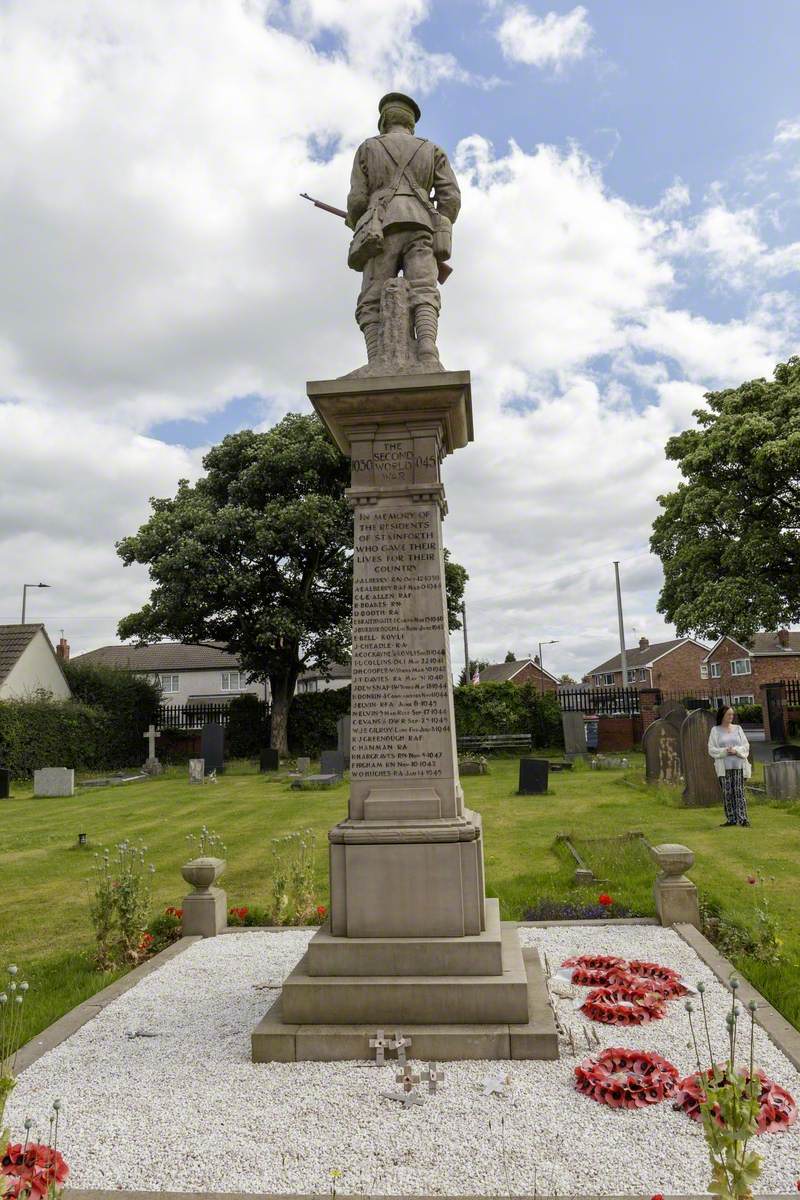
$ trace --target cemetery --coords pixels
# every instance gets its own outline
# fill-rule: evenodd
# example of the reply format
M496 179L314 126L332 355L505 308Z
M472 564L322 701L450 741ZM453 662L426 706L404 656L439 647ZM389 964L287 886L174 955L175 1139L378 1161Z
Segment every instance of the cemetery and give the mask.
M355 311L365 360L336 376L324 341L304 393L314 415L287 414L271 431L239 429L202 456L203 475L180 483L175 501L152 499L148 521L114 545L123 564L149 567L151 599L118 621L119 637L142 644L183 637L236 650L264 698L238 695L239 668L226 670L223 699L166 724L162 693L179 693L174 672L152 678L85 663L62 668L71 696L23 695L0 710L3 774L0 801L0 1087L0 1200L110 1200L110 1196L552 1196L751 1199L800 1191L800 911L795 894L800 847L800 752L775 715L754 745L712 739L727 734L706 703L628 687L622 609L619 708L593 706L592 688L545 692L540 640L537 682L472 684L465 628L464 685L454 690L453 609L468 576L444 546L443 520L458 523L464 492L447 508L453 457L489 441L480 389L464 360L447 369L439 357L439 316L462 194L448 153L415 131L423 116L416 99L392 90L378 101L378 134L355 146L347 211L301 195L348 224L347 266L362 276ZM321 672L349 659L353 684L335 702L294 695L308 658ZM750 816L733 821L724 781Z

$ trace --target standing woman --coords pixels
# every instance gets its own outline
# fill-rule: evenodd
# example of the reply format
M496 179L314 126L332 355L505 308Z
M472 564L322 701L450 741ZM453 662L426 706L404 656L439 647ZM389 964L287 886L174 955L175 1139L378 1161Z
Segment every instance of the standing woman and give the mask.
M750 778L751 768L748 758L749 744L741 726L734 723L735 715L733 708L722 704L716 713L716 724L709 734L708 751L714 762L715 769L721 783L725 818L724 826L749 826L743 780Z

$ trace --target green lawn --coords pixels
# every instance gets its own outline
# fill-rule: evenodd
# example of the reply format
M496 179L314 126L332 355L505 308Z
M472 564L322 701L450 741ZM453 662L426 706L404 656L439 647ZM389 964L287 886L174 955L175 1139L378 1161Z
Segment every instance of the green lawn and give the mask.
M267 900L268 842L273 836L309 827L316 831L318 901L327 904L326 830L346 812L347 785L323 792L293 792L287 783L256 774L253 767L243 764L231 768L216 785L189 786L186 768L173 768L163 777L138 784L81 793L69 799L33 800L30 785L14 785L11 800L0 804L0 964L14 960L31 980L27 1037L114 978L92 970L87 881L94 851L124 839L145 841L154 866L154 911L179 903L186 890L178 868L190 855L186 836L206 824L224 837L228 869L223 881L231 904L264 904ZM580 771L551 775L550 793L541 797L516 796L517 761L494 759L490 775L463 779L468 803L484 815L487 891L499 897L505 918L520 918L527 907L542 896L591 904L597 899L598 887L575 888L568 856L553 844L558 833L571 833L582 839L612 836L638 829L653 843L674 841L686 843L697 855L693 878L705 894L721 903L726 915L741 923L752 923L754 894L745 877L755 870L774 877L769 896L780 922L787 962L780 968L745 962L738 965L787 1017L800 1027L800 909L796 903L797 864L800 859L800 809L751 802L752 829L720 829L721 809L682 809L671 790L645 788L642 756L632 756L630 771ZM608 881L601 888L639 913L652 914L652 866L634 851L606 847L598 860ZM89 848L77 848L78 833L88 834Z

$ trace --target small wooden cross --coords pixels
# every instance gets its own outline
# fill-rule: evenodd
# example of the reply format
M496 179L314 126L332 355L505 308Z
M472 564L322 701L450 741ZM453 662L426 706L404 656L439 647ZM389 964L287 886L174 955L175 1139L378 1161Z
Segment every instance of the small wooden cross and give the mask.
M412 1039L397 1031L394 1036L394 1039L389 1048L397 1051L397 1060L399 1065L404 1066L406 1062L406 1049L411 1047Z
M156 757L156 752L155 739L160 737L161 733L156 731L155 726L151 723L148 729L143 735L143 737L148 739L148 759L153 761Z
M380 1094L385 1098L403 1103L404 1108L408 1108L415 1105L423 1105L423 1100L419 1093L413 1090L409 1092L402 1091L400 1092L393 1092L385 1091Z
M369 1040L369 1047L376 1049L376 1064L381 1066L385 1064L385 1050L394 1048L394 1043L391 1037L386 1037L383 1030L378 1029L375 1037Z
M404 1093L412 1092L420 1081L420 1075L412 1070L411 1065L406 1063L401 1071L396 1072L395 1081L402 1085Z
M437 1093L437 1084L444 1081L444 1071L438 1067L437 1062L430 1062L426 1071L422 1071L421 1080L428 1083L428 1089L429 1093Z

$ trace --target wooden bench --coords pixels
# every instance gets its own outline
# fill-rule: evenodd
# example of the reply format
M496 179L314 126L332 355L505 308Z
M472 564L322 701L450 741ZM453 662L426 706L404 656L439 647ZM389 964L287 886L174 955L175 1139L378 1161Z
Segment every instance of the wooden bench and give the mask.
M506 734L457 737L457 746L459 753L466 752L490 753L494 751L507 750L517 752L530 751L532 740L530 733Z

